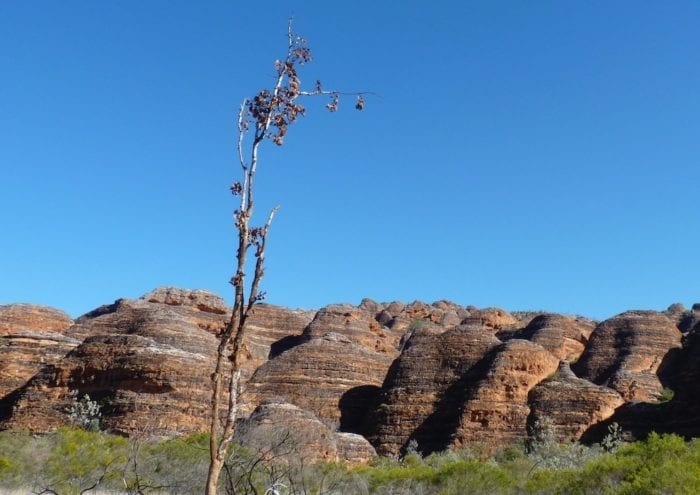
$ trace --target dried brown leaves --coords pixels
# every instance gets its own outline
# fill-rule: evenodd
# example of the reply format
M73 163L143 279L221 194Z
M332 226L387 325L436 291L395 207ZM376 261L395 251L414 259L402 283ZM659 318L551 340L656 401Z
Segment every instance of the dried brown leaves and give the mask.
M330 111L337 112L341 93L333 91L324 91L320 81L316 81L314 91L308 92L302 92L300 80L297 73L296 65L304 65L312 60L312 55L305 39L297 36L291 36L287 57L284 61L276 60L274 66L279 80L273 92L263 89L247 104L247 121L241 127L241 132L247 131L250 126L254 127L256 132L255 138L258 142L264 138L268 138L277 145L282 145L290 127L299 117L305 115L306 109L296 101L300 96L319 95L330 95L330 102L324 106ZM361 93L355 106L356 110L363 110L365 102Z

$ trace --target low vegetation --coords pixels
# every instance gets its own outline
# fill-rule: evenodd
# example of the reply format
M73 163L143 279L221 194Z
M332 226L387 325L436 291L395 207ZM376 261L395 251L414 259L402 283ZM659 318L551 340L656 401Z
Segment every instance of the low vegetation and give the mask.
M675 435L651 434L646 440L609 449L572 443L561 444L545 441L510 446L488 457L479 446L422 457L413 448L401 459L378 458L370 465L352 468L341 464L305 462L290 449L285 457L270 458L268 454L234 446L227 458L220 485L220 493L233 494L481 494L623 494L700 493L700 440L687 442ZM0 432L0 491L67 495L84 493L167 494L203 493L206 481L208 464L208 435L200 434L181 439L159 440L129 439L100 432L74 428L64 428L43 436L17 432Z

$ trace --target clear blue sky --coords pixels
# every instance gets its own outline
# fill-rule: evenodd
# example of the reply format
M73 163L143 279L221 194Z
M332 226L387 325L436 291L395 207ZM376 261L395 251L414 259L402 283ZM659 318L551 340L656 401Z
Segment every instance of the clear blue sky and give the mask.
M577 313L602 318L632 308L662 309L677 300L688 305L700 301L700 96L700 2L694 1L656 2L562 1L328 2L42 1L0 3L0 230L0 303L30 302L60 307L75 316L121 297L136 297L160 285L216 290L231 302L229 281L234 261L233 199L227 189L239 172L235 157L235 116L241 99L272 83L273 59L284 56L286 21L293 13L297 31L309 39L315 60L301 72L302 81L321 79L326 87L379 92L360 114L348 100L332 116L322 108L325 101L309 102L309 115L291 129L284 148L264 147L258 177L259 214L278 203L282 206L271 233L265 286L271 303L311 309L335 302L358 302L365 296L380 300L449 299L461 304Z

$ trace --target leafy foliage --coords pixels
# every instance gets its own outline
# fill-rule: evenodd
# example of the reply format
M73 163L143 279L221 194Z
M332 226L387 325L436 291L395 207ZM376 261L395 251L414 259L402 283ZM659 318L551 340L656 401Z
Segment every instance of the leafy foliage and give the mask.
M660 403L668 402L672 400L675 394L674 390L670 389L671 388L664 387L662 390L661 394L657 397L657 402Z
M368 465L353 468L337 463L309 463L295 453L269 460L264 452L233 445L228 453L224 479L220 488L223 493L248 494L280 493L285 495L338 494L488 494L623 494L700 493L700 441L687 442L675 435L651 434L645 441L622 445L613 452L607 453L599 446L587 447L574 444L550 445L548 462L539 462L543 453L536 454L522 444L514 444L487 458L480 448L441 452L423 458L416 452L410 452L400 459L378 458ZM207 475L208 437L203 434L163 441L131 439L79 429L61 429L51 434L40 436L14 432L0 432L0 491L69 494L93 491L134 494L159 493L179 494L202 493ZM580 465L569 462L572 449L589 451L580 458Z
M73 426L89 431L99 431L100 427L101 413L101 407L97 402L92 400L88 394L84 394L79 400L74 399L70 407L68 414L68 419Z

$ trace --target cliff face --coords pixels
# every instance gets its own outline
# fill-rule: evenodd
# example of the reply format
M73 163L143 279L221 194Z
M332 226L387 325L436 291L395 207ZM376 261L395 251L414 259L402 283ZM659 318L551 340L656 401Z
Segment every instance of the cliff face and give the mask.
M455 416L460 394L456 392L461 378L483 359L487 352L502 343L489 332L483 331L480 325L463 325L441 333L419 332L408 340L400 357L393 363L384 383L381 396L372 421L376 425L373 440L381 454L399 454L410 440L416 440L423 450L435 450L446 447L446 439L455 427Z
M318 417L337 424L354 425L360 421L356 417L374 404L372 391L380 386L392 361L390 356L374 352L354 343L343 335L331 332L322 337L317 337L286 352L262 365L248 382L242 398L241 413L246 415L257 405L268 399L278 397L314 413ZM351 396L357 392L351 401L345 397ZM363 389L369 392L362 395Z
M663 381L669 378L669 372L673 367L673 361L681 346L681 333L674 322L664 314L650 311L631 311L620 315L601 323L592 334L589 343L574 370L579 376L597 384L606 385L620 393L627 400L650 401L660 397L663 387Z
M479 309L447 302L379 303L364 299L359 306L331 305L314 312L261 304L255 307L245 339L239 440L251 444L276 437L280 427L307 433L294 441L305 458L367 462L376 450L382 454L398 455L414 440L423 453L478 442L492 449L526 437L535 424L551 424L557 439L592 438L614 420L637 436L653 429L700 436L699 306L689 310L674 304L666 312L631 311L598 324L584 318L544 313L511 313L498 308ZM162 287L136 300L123 300L98 308L74 321L58 310L25 304L0 306L0 429L20 428L43 432L67 423L67 412L75 399L87 393L102 406L104 428L126 434L145 431L163 436L207 430L211 381L218 335L230 319L230 310L221 298L209 292ZM665 387L676 391L672 401L657 403Z
M475 441L480 442L493 449L513 442L526 436L527 418L529 414L528 393L533 387L553 373L557 368L559 360L541 346L524 340L514 339L500 345L494 349L474 374L474 381L467 391L465 402L461 409L458 425L450 446L459 447Z
M2 400L5 418L3 427L47 431L67 422L66 414L73 399L88 394L103 407L103 426L115 431L127 433L139 429L147 429L156 433L184 433L201 430L206 426L209 382L216 345L215 333L223 327L226 318L225 305L211 306L217 297L210 294L162 293L157 291L134 301L121 300L110 306L104 306L78 319L74 325L66 330L65 335L83 341L61 359L43 368L24 385ZM156 293L169 296L157 301Z
M49 307L27 304L11 304L9 305L0 305L0 337L2 337L23 331L40 331L61 334L65 332L73 323L69 315L59 310Z
M541 345L559 359L569 361L576 361L584 351L590 337L596 326L593 321L579 317L573 317L555 314L544 314L534 317L520 333L520 337Z
M71 326L73 322L67 314L52 308L26 304L0 305L0 397L7 395L23 385L44 367L54 364L76 347L81 341L64 335Z
M614 390L603 386L598 386L587 380L579 378L572 372L567 361L562 361L557 372L551 377L541 382L530 391L528 398L530 406L530 415L528 419L528 425L533 428L538 422L545 425L547 420L552 427L555 438L561 441L580 438L587 431L589 427L607 419L613 415L616 409L624 404L624 400L621 395Z
M103 306L60 328L63 334L29 335L24 331L7 335L0 363L0 389L5 392L0 400L0 427L48 431L67 422L66 414L73 400L87 394L102 406L104 427L117 432L128 433L145 429L156 434L173 435L205 430L209 419L210 377L214 367L218 333L224 328L231 314L221 298L211 293L163 287L136 300L120 300L111 305ZM269 356L271 345L287 332L300 333L309 319L308 315L271 306L257 307L244 345L248 351L243 381ZM261 320L264 326L270 330L259 329ZM37 342L44 344L44 349L35 346ZM44 363L36 363L40 354ZM12 323L20 319L13 314Z

